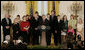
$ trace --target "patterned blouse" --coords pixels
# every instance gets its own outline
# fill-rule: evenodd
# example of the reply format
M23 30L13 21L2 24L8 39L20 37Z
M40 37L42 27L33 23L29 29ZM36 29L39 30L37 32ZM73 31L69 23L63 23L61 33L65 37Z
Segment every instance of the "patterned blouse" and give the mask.
M76 28L77 21L73 19L74 20L69 20L68 23L69 26L72 26L73 29L77 29Z

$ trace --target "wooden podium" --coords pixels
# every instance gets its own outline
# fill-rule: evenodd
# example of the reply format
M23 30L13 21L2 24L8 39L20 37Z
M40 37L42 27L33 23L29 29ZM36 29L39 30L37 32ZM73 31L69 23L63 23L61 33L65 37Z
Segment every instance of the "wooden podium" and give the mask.
M38 26L38 30L39 29L41 33L41 38L40 36L41 41L40 39L40 45L43 46L47 46L46 41L46 31L50 29L50 27L49 26L41 25L42 26Z

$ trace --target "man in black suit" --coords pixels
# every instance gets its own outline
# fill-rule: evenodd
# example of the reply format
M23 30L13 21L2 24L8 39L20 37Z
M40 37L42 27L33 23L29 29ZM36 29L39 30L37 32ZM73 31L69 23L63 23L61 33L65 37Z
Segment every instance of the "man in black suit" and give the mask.
M50 37L50 41L51 43L51 38L52 32L54 36L54 23L55 19L58 19L56 17L58 16L55 16L55 11L53 10L52 9L50 17L50 21L51 33L49 37ZM55 40L55 39L54 38L54 40Z
M45 29L40 29L41 32L41 43L44 42L43 44L45 45L45 39L46 39L46 44L48 46L50 45L50 42L51 42L51 33L50 33L50 14L47 14L47 19L45 15L42 15L42 19L40 23L41 23L41 25L45 25L46 27ZM44 30L45 34L44 33L42 33ZM42 38L43 35L43 38ZM44 38L46 38L44 39ZM44 41L43 41L44 40Z
M38 12L35 12L34 16L32 17L31 22L32 31L33 41L33 45L38 45L39 44L39 40L40 32L38 29L38 26L41 25L40 23L42 19L42 17L38 15Z
M55 30L54 37L54 42L56 46L59 42L61 45L61 33L63 29L63 27L62 29L63 21L59 18L61 18L59 14L56 18L57 18L54 22L54 32Z
M42 19L42 18L36 10L35 14L38 16L40 22Z
M10 28L12 24L11 21L10 17L9 19L10 15L8 14L6 14L4 18L2 20L3 31L4 39L5 41L5 36L8 35L10 35Z
M38 26L40 26L42 24L41 19L42 21L42 16L39 15L38 11L35 12L35 13L38 18L38 22L39 22ZM39 30L39 32L39 38L41 35Z

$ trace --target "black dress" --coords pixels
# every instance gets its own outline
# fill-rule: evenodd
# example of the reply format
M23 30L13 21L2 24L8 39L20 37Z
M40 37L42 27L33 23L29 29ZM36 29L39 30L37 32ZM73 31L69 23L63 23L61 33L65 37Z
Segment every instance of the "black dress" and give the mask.
M13 38L14 40L18 40L18 39L20 35L20 30L19 23L15 24L13 24ZM19 31L18 32L18 33L15 32Z

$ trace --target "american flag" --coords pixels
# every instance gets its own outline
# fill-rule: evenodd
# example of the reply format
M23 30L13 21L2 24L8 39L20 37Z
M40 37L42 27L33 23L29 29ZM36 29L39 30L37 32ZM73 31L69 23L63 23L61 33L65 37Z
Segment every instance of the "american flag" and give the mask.
M30 12L31 18L33 15L33 10L32 6L32 2L31 0L31 5Z
M53 1L53 10L55 10L55 1Z

